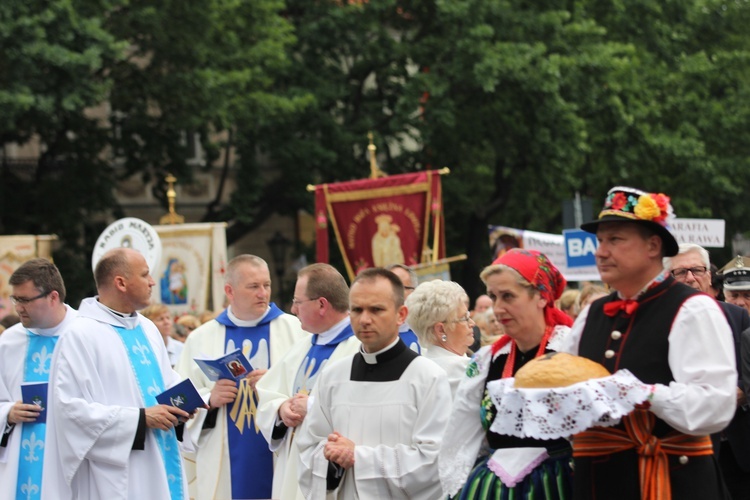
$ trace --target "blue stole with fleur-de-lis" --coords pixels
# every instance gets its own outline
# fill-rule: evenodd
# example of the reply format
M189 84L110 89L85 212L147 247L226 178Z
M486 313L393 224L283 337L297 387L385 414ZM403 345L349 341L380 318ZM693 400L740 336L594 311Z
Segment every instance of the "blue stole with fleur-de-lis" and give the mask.
M320 335L312 335L312 345L302 362L295 377L293 391L293 395L302 392L308 394L311 392L317 379L317 375L323 366L333 353L340 343L355 335L350 323L332 340L328 343L323 345L315 344Z
M150 407L158 404L155 397L165 389L161 371L157 358L140 324L134 328L129 329L112 325L118 334L126 349L131 367L134 372L145 407ZM156 429L148 429L153 433L159 448L165 468L171 500L181 500L185 498L183 490L181 457L174 428L167 431Z
M273 455L255 420L257 408L257 394L251 388L245 377L238 383L238 394L234 402L226 406L227 435L229 448L232 495L233 499L261 499L272 498L273 465ZM225 352L229 352L243 345L243 352L249 360L258 354L261 346L266 346L265 352L268 357L265 366L270 366L270 322L284 313L271 302L270 309L264 318L255 327L239 327L230 320L225 310L216 320L225 326ZM244 347L248 340L253 343L250 352L245 352ZM263 366L253 366L254 370Z
M40 499L43 468L43 462L46 427L46 423L40 422L22 423L21 442L17 479L16 498L21 499ZM27 330L28 341L24 369L24 382L48 382L52 355L59 336L46 336L38 335Z

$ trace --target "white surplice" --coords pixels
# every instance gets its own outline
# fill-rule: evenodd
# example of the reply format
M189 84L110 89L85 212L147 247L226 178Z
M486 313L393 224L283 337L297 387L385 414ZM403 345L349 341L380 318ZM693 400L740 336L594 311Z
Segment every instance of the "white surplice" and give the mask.
M17 402L22 400L21 385L24 380L24 367L27 355L28 341L28 335L27 330L20 322L5 330L0 337L0 430L6 429L8 417L11 407ZM0 448L0 499L10 499L15 497L16 493L18 468L21 442L22 424L13 426L8 437L6 446ZM63 320L57 326L47 329L28 329L33 333L47 337L59 336L64 333L77 314L74 308L66 305L66 314Z
M442 497L437 468L437 458L443 433L451 407L450 389L444 371L433 362L420 356L412 360L397 380L381 382L363 382L351 380L353 357L343 359L329 365L318 381L312 407L295 438L300 454L299 470L300 488L307 499L323 499L327 497L326 484L329 463L322 455L329 434L336 431L355 443L355 465L345 472L339 488L328 493L328 497L350 500L387 498L396 499L433 500Z
M165 387L170 387L181 380L171 368L163 340L156 326L142 315L121 317L102 305L94 298L87 298L81 304L78 316L58 342L55 352L50 380L47 431L48 446L46 450L42 499L59 500L74 498L84 500L169 499L170 495L165 468L159 447L153 433L147 429L144 450L132 450L138 426L140 410L145 404L124 344L112 325L131 329L140 324L158 362ZM183 469L183 491L187 493L187 484Z
M305 338L296 343L282 359L272 367L256 386L259 397L259 404L257 422L272 451L277 454L274 467L273 498L283 500L303 499L298 483L297 470L298 455L297 447L293 445L294 429L288 429L282 439L272 439L272 433L279 419L278 414L279 407L294 394L295 379L300 367L311 348L311 339ZM360 342L354 335L338 344L324 366L317 372L318 377L328 365L339 359L353 355L359 350ZM307 403L314 401L314 391ZM337 335L342 329L332 332L333 336ZM326 336L326 332L319 335ZM312 390L314 386L306 388ZM349 324L347 319L345 326Z
M226 405L218 409L215 427L208 429L202 429L208 412L200 408L195 417L186 424L185 440L190 438L196 448L195 452L184 453L185 464L189 482L190 498L220 500L231 499L231 468L227 435ZM188 336L181 357L174 369L183 376L191 379L201 395L207 400L214 385L194 361L194 357L204 357L215 358L225 354L225 326L212 319L195 330ZM283 314L270 322L270 354L271 366L278 362L296 341L305 338L309 343L309 334L302 330L298 319L294 315ZM233 322L239 326L249 326L235 318L230 316ZM258 369L270 368L254 362L253 368Z

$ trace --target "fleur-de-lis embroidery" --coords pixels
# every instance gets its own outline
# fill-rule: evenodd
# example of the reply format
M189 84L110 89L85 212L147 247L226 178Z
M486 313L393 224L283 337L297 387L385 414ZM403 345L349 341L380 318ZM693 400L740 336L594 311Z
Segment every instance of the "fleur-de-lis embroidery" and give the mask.
M156 379L152 379L152 384L148 387L147 391L149 395L155 397L161 393L160 385Z
M136 340L135 344L132 349L134 353L139 354L142 356L140 363L146 365L151 365L150 361L147 357L147 354L150 353L150 349L148 346L141 344L139 340Z
M26 494L26 499L29 500L31 499L33 495L37 494L39 491L39 487L33 483L31 477L29 477L26 483L21 486L21 492Z
M52 353L50 351L48 354L47 346L42 346L41 350L36 352L32 356L32 360L38 362L38 365L33 369L34 373L41 374L49 374L49 369L47 366L52 357Z
M22 441L22 449L28 449L28 454L24 458L24 460L31 462L39 461L40 457L34 453L37 448L43 451L44 445L44 441L36 439L36 435L32 432L29 438Z

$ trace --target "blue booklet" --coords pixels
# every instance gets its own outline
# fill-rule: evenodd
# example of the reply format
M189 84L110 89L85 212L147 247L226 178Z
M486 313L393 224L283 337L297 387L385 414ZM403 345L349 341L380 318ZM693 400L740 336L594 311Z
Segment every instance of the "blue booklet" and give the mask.
M177 407L191 414L197 408L202 407L206 404L198 392L191 380L188 378L179 383L156 396L156 399L158 403Z
M195 361L210 380L215 382L220 379L225 379L240 380L253 370L249 362L246 357L242 352L241 348L237 349L216 359L194 358Z
M46 423L47 410L47 400L48 382L26 382L21 384L22 400L24 404L33 404L40 407L41 411L35 423Z

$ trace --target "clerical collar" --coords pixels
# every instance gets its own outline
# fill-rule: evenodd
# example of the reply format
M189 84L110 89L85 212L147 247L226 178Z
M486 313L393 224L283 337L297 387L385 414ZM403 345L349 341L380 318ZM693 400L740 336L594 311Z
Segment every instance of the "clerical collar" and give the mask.
M395 340L389 345L383 349L378 351L374 353L368 353L364 351L364 345L360 345L360 352L364 359L367 364L377 364L391 358L393 356L384 356L389 350L393 349L396 345L400 343L405 346L401 341L400 337L397 336Z
M137 316L137 312L133 312L128 314L117 311L100 302L99 298L97 295L96 300L98 305L107 311L116 316L122 318L128 318L132 317Z
M350 324L350 319L348 315L339 322L334 325L329 329L321 333L316 335L315 345L327 345L333 340Z
M405 322L403 324L399 326L399 333L405 333L413 329Z
M670 274L668 270L664 269L651 280L637 293L632 297L625 297L621 292L617 291L617 294L620 299L637 300L644 294L649 290L657 286L663 282L668 278Z
M258 325L265 317L269 313L270 309L270 305L262 316L254 320L244 320L240 319L233 314L230 304L227 309L227 315L234 324L239 327L254 327Z

